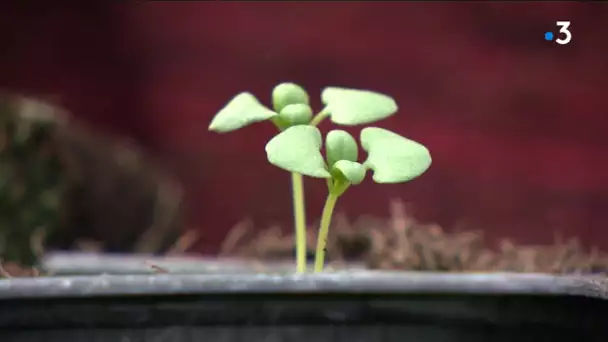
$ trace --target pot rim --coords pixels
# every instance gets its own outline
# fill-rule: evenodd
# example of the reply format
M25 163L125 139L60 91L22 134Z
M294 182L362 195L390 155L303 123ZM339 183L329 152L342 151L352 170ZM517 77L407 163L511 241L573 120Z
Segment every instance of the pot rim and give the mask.
M0 279L0 300L21 299L68 298L151 295L155 296L178 295L265 294L316 294L339 293L362 294L411 294L516 295L576 296L608 299L608 281L606 277L510 273L458 273L403 272L364 270L345 270L339 271L303 274L289 273L178 274L69 276Z

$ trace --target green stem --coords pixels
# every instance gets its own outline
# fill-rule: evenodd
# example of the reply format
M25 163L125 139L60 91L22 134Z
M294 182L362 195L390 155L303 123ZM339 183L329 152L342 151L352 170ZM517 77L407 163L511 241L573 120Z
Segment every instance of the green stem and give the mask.
M305 207L304 199L303 176L297 173L292 173L292 189L294 212L295 227L296 257L297 272L302 273L306 272L307 260L306 261L307 243Z
M325 252L329 230L334 209L339 195L332 191L330 191L326 200L322 215L319 232L318 233L317 244L315 258L314 272L320 272L323 270L325 261Z
M329 116L330 112L325 109L324 109L316 115L314 117L311 121L310 124L312 126L318 126L325 118Z
M291 173L292 193L292 197L294 216L295 241L296 253L296 269L298 273L305 273L307 266L307 244L306 223L304 195L303 180L303 175L296 173ZM277 117L270 119L279 131L283 131L287 126L287 124Z

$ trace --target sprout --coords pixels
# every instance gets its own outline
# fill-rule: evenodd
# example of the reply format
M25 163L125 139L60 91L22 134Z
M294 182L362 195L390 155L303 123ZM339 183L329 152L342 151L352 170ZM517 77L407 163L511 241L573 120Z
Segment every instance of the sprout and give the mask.
M325 138L325 157L321 154L323 140L321 132L316 126L327 117L336 124L350 126L371 123L393 115L398 109L396 102L389 96L371 91L329 87L322 90L321 99L325 107L314 116L309 103L309 96L302 87L293 83L282 83L275 87L272 93L273 111L263 105L250 93L241 93L231 100L212 120L209 130L222 133L236 130L256 122L268 120L273 122L280 132L265 145L268 162L291 173L294 207L297 271L306 272L306 223L304 209L303 176L327 179L328 195L322 214L316 250L314 271L323 271L326 241L336 202L350 186L362 183L368 171L373 172L372 180L377 183L397 183L409 181L419 176L429 168L432 161L428 149L419 143L382 128L368 127L361 130L360 143L367 156L364 162L358 162L359 153L356 140L345 130L331 130Z

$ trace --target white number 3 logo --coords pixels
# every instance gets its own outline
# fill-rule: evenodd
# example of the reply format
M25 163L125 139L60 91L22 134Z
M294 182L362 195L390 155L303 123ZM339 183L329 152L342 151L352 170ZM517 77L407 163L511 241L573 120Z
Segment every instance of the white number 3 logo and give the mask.
M572 34L568 29L570 25L570 21L557 21L556 25L560 28L559 31L560 36L555 40L555 42L561 45L563 45L567 44L571 41L572 37Z

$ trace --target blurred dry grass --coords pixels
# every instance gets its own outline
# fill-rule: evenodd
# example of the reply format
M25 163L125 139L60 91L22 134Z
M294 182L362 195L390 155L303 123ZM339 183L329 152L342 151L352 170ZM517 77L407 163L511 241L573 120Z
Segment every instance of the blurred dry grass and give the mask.
M362 217L351 224L344 215L338 215L335 220L328 239L327 250L330 264L338 265L342 263L358 261L363 262L372 269L460 272L532 272L562 274L583 273L608 273L608 256L594 249L590 252L585 251L577 239L562 241L558 237L553 245L517 245L507 240L501 241L496 248L489 247L480 231L468 231L449 233L437 225L420 223L406 214L405 207L401 201L392 201L391 206L391 217L387 220ZM260 261L277 260L288 260L293 258L293 236L282 232L279 227L274 227L255 234L250 222L244 221L233 229L225 241L220 255L259 259ZM316 239L316 224L309 228L308 246L314 246Z

